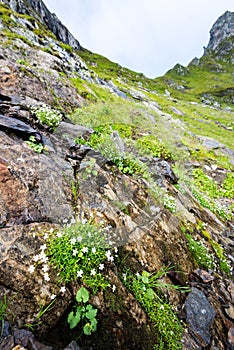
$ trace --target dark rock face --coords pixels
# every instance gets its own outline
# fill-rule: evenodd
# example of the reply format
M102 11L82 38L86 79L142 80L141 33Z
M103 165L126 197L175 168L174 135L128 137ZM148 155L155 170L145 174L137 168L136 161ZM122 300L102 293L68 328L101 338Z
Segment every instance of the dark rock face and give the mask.
M207 47L207 52L214 51L218 48L218 47L224 40L234 36L234 12L226 11L223 15L219 17L217 21L215 22L210 31L210 40Z
M33 135L37 134L37 131L25 123L21 121L14 118L9 118L11 117L5 116L0 114L0 129L7 130L10 132L14 132L16 134L24 136L29 135Z
M187 298L185 304L187 316L186 321L189 326L191 333L195 335L196 339L201 346L208 346L210 342L210 336L209 329L215 316L215 312L213 308L205 296L203 292L196 288L192 288L192 291Z
M51 14L45 5L42 0L27 0L28 6L25 1L19 0L5 0L1 1L4 2L10 6L12 10L21 13L30 15L37 18L41 23L45 25L54 33L56 37L64 43L70 45L74 49L79 49L80 51L81 47L79 43L57 17L55 14Z

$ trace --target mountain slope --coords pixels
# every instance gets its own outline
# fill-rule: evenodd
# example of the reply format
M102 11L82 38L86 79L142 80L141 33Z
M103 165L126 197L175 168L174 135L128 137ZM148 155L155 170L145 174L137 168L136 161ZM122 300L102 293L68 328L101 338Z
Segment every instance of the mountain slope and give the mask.
M50 349L45 345L37 344L31 333L21 329L32 330L41 342L56 349L68 349L67 345L75 338L82 349L174 349L231 349L233 345L232 267L234 194L233 110L232 102L233 76L232 48L233 38L230 32L233 14L228 12L213 26L211 43L201 59L192 61L188 67L176 66L162 77L151 79L125 68L81 47L54 15L49 13L42 1L5 1L0 1L0 80L0 234L1 253L0 274L1 323L4 331L0 347L5 348L9 344L18 345L17 339L24 339L23 348ZM74 340L70 348L79 348ZM9 329L8 322L19 330ZM229 34L219 35L222 28Z

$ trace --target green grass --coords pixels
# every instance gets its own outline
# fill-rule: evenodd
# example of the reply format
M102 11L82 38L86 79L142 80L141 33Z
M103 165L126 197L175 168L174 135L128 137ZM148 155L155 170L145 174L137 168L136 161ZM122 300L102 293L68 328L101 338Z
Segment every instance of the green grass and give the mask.
M144 270L140 275L139 273L135 275L129 270L124 273L122 279L123 283L134 295L137 301L142 305L149 317L152 323L156 337L156 343L154 349L169 350L178 350L182 349L182 339L183 327L171 305L168 302L164 296L165 290L170 288L185 291L189 289L178 286L175 286L171 284L167 284L162 281L162 277L165 276L169 268L159 270L156 274L151 274Z
M74 114L70 115L71 120L75 123L83 125L94 128L96 127L112 125L113 124L120 124L133 125L142 129L154 126L147 116L143 107L139 104L132 102L124 100L107 92L108 96L112 97L105 102L99 101L96 103L92 103L86 106L81 109L77 109Z
M97 73L99 77L105 80L114 80L118 85L118 79L124 80L119 84L125 86L124 82L128 86L132 85L134 87L138 87L140 82L145 87L153 91L157 89L157 85L153 79L150 79L144 76L144 74L135 72L127 68L122 67L117 63L115 63L104 57L96 53L93 53L85 49L84 49L79 52L79 56L85 61L89 68Z
M177 70L177 66L170 70L162 77L155 79L155 80L161 87L161 91L167 88L171 92L173 97L183 100L192 101L200 101L201 96L208 94L211 96L216 96L216 100L219 100L220 92L228 89L233 88L234 84L232 74L232 66L211 56L206 56L201 59L199 66L189 65L186 74L184 75L179 74ZM184 86L183 90L176 88L179 86Z

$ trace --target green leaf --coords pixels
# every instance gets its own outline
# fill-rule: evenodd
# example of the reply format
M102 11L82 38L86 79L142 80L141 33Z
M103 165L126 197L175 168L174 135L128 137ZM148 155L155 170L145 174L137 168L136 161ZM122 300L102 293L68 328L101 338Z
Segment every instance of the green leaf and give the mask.
M71 329L75 328L80 321L81 317L81 314L79 309L78 308L75 314L74 313L74 312L69 313L68 317L68 321L70 328Z
M90 323L86 323L84 327L83 328L84 334L87 335L91 335L92 331L91 324Z
M86 309L87 310L85 316L90 320L92 320L96 317L97 313L97 309L95 309L91 306L93 305L89 305L88 306ZM90 306L89 310L88 308Z
M67 320L69 324L74 317L74 313L72 310L69 314Z
M154 299L155 295L155 293L152 288L147 288L146 292L147 296L148 298L149 296L149 299L152 299L150 300Z
M88 290L84 287L81 287L79 290L78 292L77 290L76 297L77 302L81 302L83 301L84 303L88 302L89 298L89 294Z
M143 283L148 284L149 282L149 278L150 274L146 271L143 271L142 274L141 278Z
M97 321L98 320L95 319L91 320L91 326L92 332L95 332L97 329Z

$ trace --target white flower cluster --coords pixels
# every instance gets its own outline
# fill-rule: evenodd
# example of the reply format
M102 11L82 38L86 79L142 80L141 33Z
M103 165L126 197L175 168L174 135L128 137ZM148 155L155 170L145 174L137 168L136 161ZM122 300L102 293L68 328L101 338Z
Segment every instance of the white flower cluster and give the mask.
M167 194L164 195L163 203L165 208L169 210L170 210L171 214L172 213L176 212L176 202L174 198L174 197L171 196Z
M40 106L42 107L32 107L31 110L34 113L41 123L46 125L54 129L58 126L62 119L62 114L58 111L54 109L53 110L50 106L44 105Z

